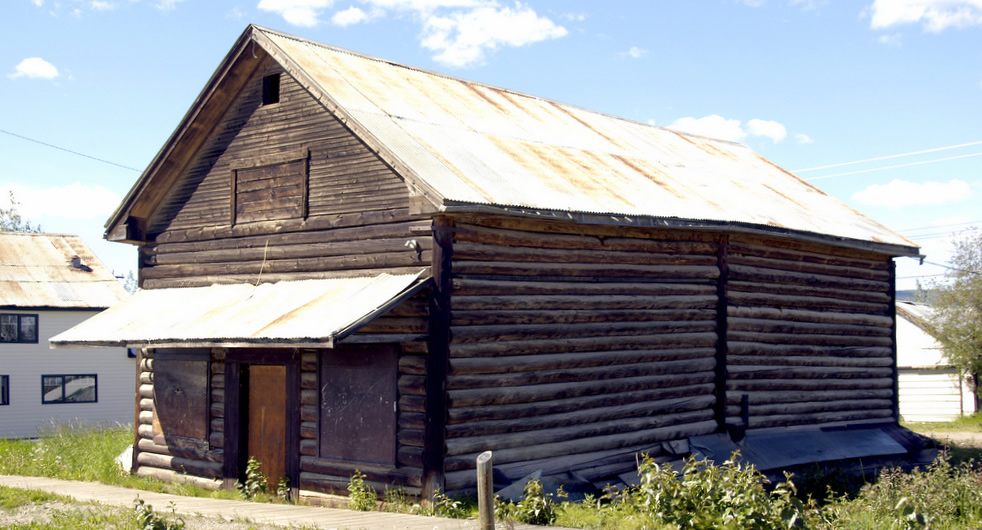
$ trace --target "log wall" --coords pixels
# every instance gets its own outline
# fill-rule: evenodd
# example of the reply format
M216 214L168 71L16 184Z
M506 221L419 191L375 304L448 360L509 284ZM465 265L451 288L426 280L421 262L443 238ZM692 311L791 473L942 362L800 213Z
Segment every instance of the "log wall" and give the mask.
M430 247L425 239L419 239L419 252L405 245L417 235L410 231L409 191L404 181L274 62L267 58L247 83L214 132L184 170L181 178L148 224L149 242L141 247L139 256L141 287L150 288L209 285L218 282L268 281L364 274L368 271L414 272L430 262ZM279 163L308 170L305 203L298 217L261 220L258 214L255 222L236 222L231 214L235 199L234 170L245 167L274 167ZM280 103L262 106L262 77L281 72ZM269 189L270 209L279 204L276 189ZM295 164L293 158L303 156L307 166Z
M749 416L749 428L889 421L895 420L895 370L892 292L893 286L889 257L875 254L743 236L731 236L728 249L727 308L727 423L741 424L745 402Z
M632 470L638 450L662 455L662 443L713 431L717 427L713 417L716 340L717 243L711 235L664 231L628 232L580 227L584 234L549 233L552 225L503 220L457 221L454 236L450 366L447 380L449 404L446 431L446 491L473 488L475 457L484 450L494 450L495 470L514 480L540 468L545 474L574 470L591 479Z

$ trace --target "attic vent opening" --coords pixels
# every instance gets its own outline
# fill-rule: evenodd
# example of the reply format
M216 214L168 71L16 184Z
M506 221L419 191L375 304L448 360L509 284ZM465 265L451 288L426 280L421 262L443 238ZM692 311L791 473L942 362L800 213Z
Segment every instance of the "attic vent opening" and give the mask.
M278 103L280 99L280 73L268 75L263 77L262 84L262 105L266 105Z

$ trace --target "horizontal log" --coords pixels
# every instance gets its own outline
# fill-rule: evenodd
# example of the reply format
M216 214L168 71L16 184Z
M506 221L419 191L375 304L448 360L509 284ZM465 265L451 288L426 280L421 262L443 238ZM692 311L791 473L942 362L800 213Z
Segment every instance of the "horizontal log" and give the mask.
M300 389L300 406L310 406L317 407L319 404L319 394L318 390L312 389Z
M800 322L836 324L890 328L893 326L893 319L889 316L854 313L846 313L823 311L798 310L782 308L740 307L729 306L726 311L729 318L761 319L776 320L791 322Z
M526 224L520 230L487 227L473 224L460 223L454 228L455 252L458 243L474 242L489 244L542 249L620 251L681 254L686 253L696 253L711 254L716 251L717 246L704 240L666 240L617 237L613 231L610 236L583 235L577 234L536 232L536 225ZM660 234L648 233L646 237L656 237ZM674 237L685 237L685 235L675 233Z
M388 333L411 334L425 334L428 330L428 320L422 316L418 317L400 318L385 315L360 328L359 333Z
M510 463L543 458L621 448L664 441L673 440L710 433L716 429L716 422L710 419L689 424L678 424L637 431L537 445L529 447L519 447L496 450L492 447L480 450L494 449L495 466ZM445 459L445 468L447 472L473 468L478 452L449 456ZM707 418L712 418L713 411L709 410L705 412Z
M683 386L710 383L715 377L712 371L703 372L637 377L599 381L590 381L571 383L558 383L519 387L469 389L451 390L447 392L451 408L524 403L555 400L610 393L637 391L655 388Z
M449 449L452 440L481 438L475 443L492 443L496 438L509 439L518 433L532 431L539 435L551 429L560 429L589 424L593 428L600 428L602 424L617 420L621 421L626 427L638 418L644 418L658 415L665 416L692 411L711 408L716 399L713 394L679 397L606 407L584 409L554 414L530 415L520 418L448 425L446 431ZM496 447L502 446L494 443Z
M422 468L422 447L400 446L397 450L397 461L399 466L404 468L407 467Z
M145 465L141 465L135 471L136 475L155 479L162 482L177 483L188 483L201 488L214 491L223 488L223 480L212 479L179 473L169 469L161 469Z
M803 356L791 356L781 357L758 355L727 355L727 366L775 366L822 367L892 367L894 363L893 359L889 357L835 357L823 356L819 357Z
M154 397L153 388L154 388L152 384L140 384L138 388L138 394L140 398L144 398L153 399Z
M816 379L783 379L779 378L769 379L738 379L732 378L728 380L726 386L728 392L767 391L789 390L794 391L869 389L893 388L894 377L885 377L873 378L864 378L836 379L832 378Z
M824 424L835 424L843 422L855 422L861 420L870 420L891 421L893 417L893 408L877 410L841 411L811 414L800 414L765 416L752 416L749 420L749 428L754 429L801 425L806 425L818 427Z
M318 374L315 372L301 371L300 376L300 389L309 389L318 390Z
M455 358L450 361L450 375L482 374L508 372L520 372L553 369L604 366L649 362L670 361L711 357L715 355L715 348L682 348L674 349L630 350L594 352L577 352L550 354L491 357Z
M140 411L138 415L138 419L139 423L144 424L152 424L153 422L154 413L151 411Z
M871 389L861 388L862 389L811 391L769 391L741 392L731 391L727 392L727 405L740 405L742 401L742 396L747 394L749 403L760 404L807 402L878 399L892 399L894 394L892 388Z
M391 486L412 486L417 487L421 486L421 470L413 468L406 469L362 463L340 462L306 456L301 456L300 461L300 471L323 475L330 475L350 478L358 470L366 476L366 480L387 483Z
M751 417L758 416L786 415L795 414L807 414L842 411L863 411L879 409L884 410L892 410L893 402L889 399L869 399L867 400L848 400L787 403L756 404L751 401L749 405L749 413ZM727 406L727 414L732 417L741 415L741 406Z
M534 295L600 296L623 295L656 296L715 296L716 289L713 285L698 283L662 283L614 282L592 283L573 281L552 281L548 282L529 280L495 280L463 278L455 277L452 281L454 296L469 296ZM455 310L460 308L455 305Z
M490 343L474 343L464 344L450 343L450 359L489 356L532 355L569 352L593 352L617 350L645 350L661 348L670 349L678 349L708 347L715 347L718 336L714 333L691 333L575 338L519 341L502 341Z
M141 384L152 385L154 377L153 376L153 372L141 371L139 375L139 383Z
M504 310L494 307L483 310L452 310L452 321L455 326L480 325L502 325L591 323L606 322L690 321L713 320L716 316L716 309L599 309L535 310L531 311L515 310Z
M139 398L139 410L144 411L152 411L154 407L154 403L152 399L144 398Z
M318 445L318 441L313 439L300 439L300 454L306 456L317 456L319 447Z
M176 278L164 278L160 279L144 278L142 284L142 289L201 287L219 284L256 283L257 279L257 274L221 275L192 275L189 270L189 275ZM328 279L365 276L367 274L375 274L384 272L392 274L415 274L428 271L428 267L416 265L404 267L367 267L359 269L341 270L307 271L303 273L304 279ZM268 273L264 272L262 276L263 283L275 283L281 281L291 281L297 279L297 275L293 273Z
M317 407L313 406L306 405L300 407L300 417L301 421L305 421L314 422L319 419L319 411Z
M826 335L838 335L868 337L892 337L894 331L889 327L884 327L860 325L852 325L832 323L818 323L735 317L730 316L727 320L727 330L761 333L807 334Z
M217 418L211 419L210 426L211 432L219 432L224 431L224 418Z
M223 462L224 456L224 451L220 448L207 450L203 450L188 448L181 448L157 444L151 440L146 438L140 438L137 442L137 446L140 452L145 452L197 461L218 463Z
M811 366L804 367L792 366L750 366L728 365L727 370L731 380L769 378L837 379L861 379L891 377L893 373L892 367L833 367Z
M892 348L877 346L836 346L769 344L757 342L745 342L729 340L727 346L729 353L735 355L791 356L822 356L863 357L892 357Z
M144 266L187 264L213 264L237 262L266 261L333 257L358 254L403 253L411 252L405 244L408 239L415 239L422 249L431 250L432 241L427 238L414 237L407 232L388 239L359 239L321 243L287 243L288 237L279 238L278 244L258 247L242 246L233 248L211 249L199 249L182 252L144 252L140 254L141 262Z
M742 331L727 331L727 341L752 342L791 345L843 346L868 347L874 346L885 347L892 347L894 343L892 335L879 337L865 336L780 333L766 333Z
M224 388L218 388L212 387L210 391L210 396L213 403L225 403L225 395Z
M408 412L424 412L425 408L425 399L424 395L400 395L398 403L398 410Z
M603 337L641 335L713 332L716 327L716 322L712 320L697 321L611 322L563 324L556 323L546 324L502 325L477 325L463 326L451 325L451 335L453 343L460 344L491 341L511 341L602 336Z
M209 443L212 448L224 448L224 432L214 431L209 435Z
M147 353L147 350L143 350L143 358L140 359L140 371L147 372L153 372L153 362L152 353Z
M734 280L730 278L727 283L728 293L737 293L745 297L752 295L764 296L769 295L790 296L799 297L804 300L821 299L826 304L817 306L818 310L827 311L841 309L848 311L862 311L862 307L875 307L881 304L889 304L891 299L888 291L862 291L846 289L835 289L827 287L772 283ZM792 305L786 305L778 307L795 307L799 309L804 307Z
M417 355L400 355L398 363L398 369L400 374L413 375L426 375L426 357Z
M715 265L642 265L620 264L564 263L538 263L495 261L455 261L453 265L454 273L461 275L492 275L525 276L632 278L688 280L710 280L718 278L719 272Z
M338 495L347 496L348 494L347 488L350 481L350 477L342 477L330 476L306 472L300 472L300 489ZM389 485L388 483L379 481L365 480L364 484L373 488L379 496L383 495ZM421 487L403 486L399 488L406 494L412 496L418 496L421 492Z
M794 272L735 264L729 264L728 269L729 279L740 281L776 283L781 284L791 284L825 288L880 292L888 291L890 282L852 278L822 274Z
M301 372L312 372L316 373L318 369L319 350L306 349L301 351L300 362L300 368Z
M399 429L409 429L422 430L425 425L425 414L400 411L397 424Z
M640 294L626 295L609 294L595 296L551 294L547 295L490 295L454 296L453 303L454 311L485 310L492 308L499 311L574 310L590 310L595 311L621 309L714 309L717 302L716 295L644 295Z
M153 426L149 424L141 424L137 426L137 434L139 438L153 439L154 435L153 430Z
M224 366L218 365L222 369L222 373L212 373L211 378L211 384L212 388L225 388ZM211 362L213 367L219 363Z
M708 372L713 370L716 364L715 357L673 361L648 362L622 365L594 366L575 368L489 374L463 375L449 375L447 379L447 388L451 390L473 388L496 387L510 387L586 381L596 381L668 374L684 374L696 372Z
M398 391L400 395L417 396L425 396L426 388L425 384L426 380L425 376L405 375L399 375L397 383Z
M755 234L733 233L728 236L730 246L743 253L756 253L763 256L767 251L780 252L790 252L796 255L841 259L855 261L854 266L860 266L864 263L878 267L885 267L891 256L867 250L843 247L797 239L775 238Z
M888 282L890 278L889 270L884 266L878 268L864 267L853 267L840 260L835 263L818 263L793 259L753 256L741 253L731 247L726 259L730 265L734 264L753 267L794 272L862 279L883 282Z
M709 383L679 386L662 386L635 391L619 392L612 391L596 395L578 396L572 398L491 406L451 407L448 411L447 436L462 436L476 426L494 423L498 420L506 420L529 418L541 418L549 415L580 411L588 414L590 409L603 408L606 412L611 407L615 407L632 404L641 404L643 407L646 402L674 398L686 398L703 395L712 395L715 386Z
M146 452L139 452L137 455L137 463L141 466L147 466L170 470L178 472L185 473L212 479L218 478L222 476L223 463L195 460Z
M620 251L610 250L558 249L535 247L512 247L488 244L455 241L453 256L455 261L461 260L539 263L579 263L590 264L601 263L615 265L627 264L654 265L689 265L716 266L716 257L711 254L688 254L669 251L656 252L652 251Z
M397 253L387 253L348 255L325 258L301 258L272 261L250 261L221 263L158 265L141 267L142 278L155 280L168 279L178 279L188 276L233 276L252 275L254 282L262 268L264 278L268 274L292 274L314 272L328 272L333 274L335 270L422 266L429 263L431 259L430 252L425 251L420 255L414 252L408 252L404 249Z
M400 445L406 446L423 447L423 430L411 429L399 429L397 432L397 443Z
M300 425L300 434L301 438L312 439L318 439L319 431L317 427L317 423L313 421L302 421Z

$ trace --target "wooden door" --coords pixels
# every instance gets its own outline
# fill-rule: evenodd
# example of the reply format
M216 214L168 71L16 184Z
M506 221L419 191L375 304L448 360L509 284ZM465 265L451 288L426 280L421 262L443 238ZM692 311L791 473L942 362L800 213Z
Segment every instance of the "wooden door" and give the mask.
M253 457L261 463L260 468L267 478L269 489L275 491L281 477L286 474L287 424L287 367L283 365L248 365L248 405L246 423L246 458Z

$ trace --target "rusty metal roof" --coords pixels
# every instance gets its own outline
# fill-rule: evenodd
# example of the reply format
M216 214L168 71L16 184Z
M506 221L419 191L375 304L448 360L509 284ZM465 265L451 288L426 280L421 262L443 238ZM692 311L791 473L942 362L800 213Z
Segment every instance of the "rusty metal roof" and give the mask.
M272 346L287 347L330 347L421 289L427 281L419 274L397 275L381 274L373 277L286 281L256 286L248 284L216 285L206 287L141 290L129 299L52 338L51 347L85 346L196 347Z
M639 123L516 92L412 68L253 26L246 32L328 108L340 116L442 211L469 211L475 206L504 208L507 212L586 219L590 222L636 223L642 217L651 225L673 225L672 220L693 220L684 226L718 226L722 223L740 230L800 233L870 243L873 247L898 255L917 254L916 244L881 225L754 153L746 146Z
M0 307L31 308L102 309L113 305L126 298L128 294L113 275L84 244L78 236L54 234L32 234L8 232L0 232Z

